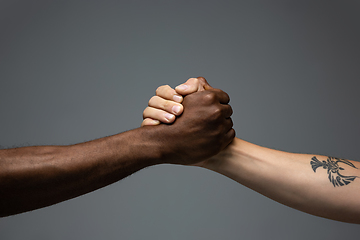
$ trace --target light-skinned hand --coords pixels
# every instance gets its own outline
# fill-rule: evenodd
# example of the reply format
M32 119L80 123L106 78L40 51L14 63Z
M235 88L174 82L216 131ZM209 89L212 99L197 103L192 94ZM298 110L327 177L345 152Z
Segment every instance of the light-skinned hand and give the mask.
M154 96L149 100L148 107L144 110L143 115L143 121L141 126L152 126L157 125L161 123L172 123L175 121L176 117L181 115L183 111L182 101L184 96L200 91L208 90L213 89L206 80L206 79L202 77L192 78L188 79L184 84L179 85L174 89L168 85L164 85L157 88L156 92L156 96Z

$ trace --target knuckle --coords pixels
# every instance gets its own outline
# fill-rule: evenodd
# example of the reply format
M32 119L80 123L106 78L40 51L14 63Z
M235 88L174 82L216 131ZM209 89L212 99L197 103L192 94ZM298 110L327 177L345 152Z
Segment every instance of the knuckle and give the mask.
M232 128L229 132L228 134L230 142L234 137L235 139L236 133L236 131Z
M199 80L196 78L189 78L185 83L186 85L190 87L192 93L193 92L194 92L198 90L199 86Z
M167 92L171 91L173 89L168 85L163 85L163 89Z
M163 105L162 103L162 108L167 111L171 109L172 105L172 103L168 101L164 101Z
M166 91L167 88L171 88L170 87L169 85L161 85L163 86L159 86L156 90L155 93L156 91L156 95L160 95L165 91Z
M223 113L221 108L217 107L213 109L211 115L212 120L216 120L222 117Z
M229 128L231 129L233 126L233 122L231 118L230 119Z
M229 108L229 117L232 116L233 112L233 110L231 106L229 105L228 104Z
M214 91L220 96L222 96L220 97L226 101L227 104L230 100L230 98L228 94L222 90L220 89L213 89L213 91Z
M200 83L203 87L206 83L206 79L205 78L200 76L201 77L198 77L196 78L198 82L199 85Z
M205 93L203 97L203 98L205 102L206 103L211 104L215 102L217 98L216 99L216 95L213 91L209 91Z
M197 78L189 78L186 82L186 83L197 84L199 82Z
M167 97L169 100L173 100L173 96L177 94L175 90L169 86L167 90L166 88L166 93Z
M214 88L210 90L219 94L223 93L223 91L222 90L217 88Z
M148 104L148 106L154 106L156 101L158 97L156 96L152 96L149 101Z
M163 85L159 87L156 90L156 95L162 98L168 99L172 99L172 97L175 93L176 94L175 90L173 89L168 85Z
M232 128L231 131L232 134L231 135L233 139L236 135L236 133L235 129Z
M159 93L160 93L163 87L164 86L159 86L156 90L155 92L157 96Z
M197 86L201 83L200 82L198 78L191 78L192 82L195 86Z
M223 91L222 91L228 103L230 100L230 96L227 94L229 93L227 93Z

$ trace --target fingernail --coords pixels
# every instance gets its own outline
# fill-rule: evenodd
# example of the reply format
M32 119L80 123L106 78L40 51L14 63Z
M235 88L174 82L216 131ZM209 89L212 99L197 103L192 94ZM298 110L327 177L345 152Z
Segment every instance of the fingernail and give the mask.
M181 90L186 90L190 87L186 86L188 85L182 84L178 86L177 85L176 89Z
M176 114L178 114L179 113L181 108L180 107L179 105L176 105L172 107L172 111Z
M173 98L174 101L181 103L182 101L182 97L178 95L174 95Z
M169 121L173 120L172 119L172 118L176 117L172 114L166 113L165 115L165 119Z

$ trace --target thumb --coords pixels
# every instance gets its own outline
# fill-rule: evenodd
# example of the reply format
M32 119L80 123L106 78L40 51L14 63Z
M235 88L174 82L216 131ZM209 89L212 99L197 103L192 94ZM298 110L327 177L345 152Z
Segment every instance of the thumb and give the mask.
M210 89L212 89L212 88L208 83L205 78L201 77L197 77L199 78L192 78L188 79L185 83L180 85L175 88L176 92L181 95L187 95L198 91L202 91Z

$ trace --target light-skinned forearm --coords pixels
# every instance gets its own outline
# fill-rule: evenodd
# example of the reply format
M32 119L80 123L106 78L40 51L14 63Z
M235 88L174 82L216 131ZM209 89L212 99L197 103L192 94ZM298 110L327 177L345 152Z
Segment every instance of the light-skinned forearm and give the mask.
M287 153L258 146L239 139L235 138L231 145L219 154L203 163L202 166L226 176L272 199L276 201L291 207L314 215L345 222L360 223L360 181L357 177L352 180L339 178L340 182L339 186L334 186L329 179L329 175L326 168L321 165L322 161L326 161L328 157L316 155ZM360 176L359 168L360 163L352 161L347 161L355 167L353 167L342 162L337 163L338 167L343 167L338 171L343 176ZM314 171L311 164L313 156L319 160L320 166ZM340 176L335 172L330 176Z
M136 129L124 133L84 143L68 146L39 146L0 150L0 216L6 216L48 206L95 190L117 181L145 167L155 164L160 158L158 147L152 139L156 138L156 133L147 129Z

